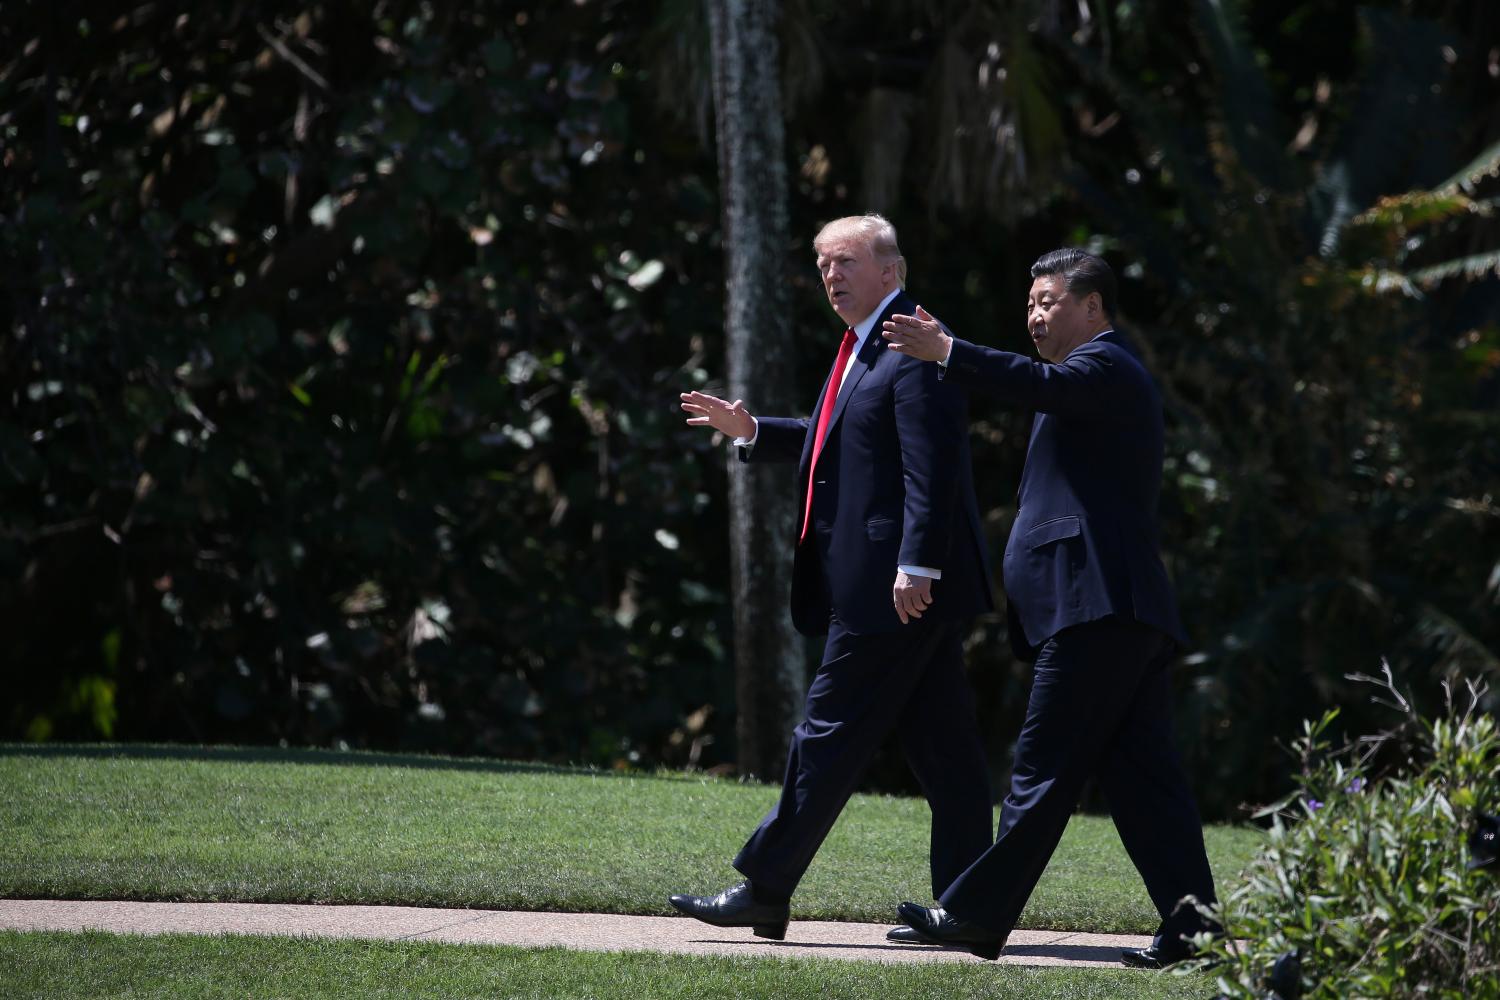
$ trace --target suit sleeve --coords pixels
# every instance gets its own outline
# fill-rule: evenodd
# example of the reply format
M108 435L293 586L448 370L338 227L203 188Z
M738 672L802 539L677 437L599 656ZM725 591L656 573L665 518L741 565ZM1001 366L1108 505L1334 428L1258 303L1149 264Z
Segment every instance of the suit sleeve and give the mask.
M983 347L954 337L945 378L969 389L999 396L1004 405L1064 416L1097 417L1117 414L1132 396L1133 374L1101 347L1083 345L1058 364L1040 363L1020 354Z
M894 383L895 419L902 461L905 492L902 539L897 564L943 569L947 554L959 479L956 469L967 428L966 397L954 386L944 384L936 365L905 359Z
M772 417L757 417L758 435L753 447L738 447L738 451L741 462L796 462L800 459L809 423L808 419Z

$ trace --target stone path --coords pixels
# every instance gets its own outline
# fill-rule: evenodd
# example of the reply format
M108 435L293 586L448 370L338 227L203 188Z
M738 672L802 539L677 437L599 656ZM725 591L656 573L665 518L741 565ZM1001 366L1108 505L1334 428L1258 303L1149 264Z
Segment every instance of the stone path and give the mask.
M883 937L891 925L793 920L785 942L770 942L754 937L748 929L718 929L687 918L428 908L392 906L24 900L0 900L0 929L70 931L89 929L142 934L172 933L282 935L335 938L430 941L534 947L552 946L591 951L644 951L760 957L811 957L888 962L979 962L965 951L932 946L893 944ZM1016 965L1118 968L1120 950L1149 945L1149 937L1020 930L1013 933L999 963Z

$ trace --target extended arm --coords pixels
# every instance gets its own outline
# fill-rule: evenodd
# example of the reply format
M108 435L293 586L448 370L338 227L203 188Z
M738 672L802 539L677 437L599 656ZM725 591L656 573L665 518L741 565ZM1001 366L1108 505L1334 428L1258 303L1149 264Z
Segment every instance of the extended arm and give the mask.
M1115 411L1128 394L1130 376L1120 371L1102 345L1084 344L1058 364L1044 363L1016 353L992 349L949 336L938 321L919 308L917 316L895 315L884 324L883 335L897 352L928 361L940 362L945 368L945 378L967 387L998 395L1006 405L1048 413L1076 416L1100 416Z
M1095 417L1120 412L1122 379L1112 358L1102 350L1083 345L1057 364L1036 361L1023 355L988 348L953 337L946 377L961 385L997 395L1008 405L1045 413L1082 417Z
M756 432L756 420L745 408L742 400L737 400L732 403L718 397L697 391L680 393L681 408L690 415L686 422L690 426L708 426L734 439L754 437Z
M808 422L804 419L774 418L756 418L745 409L742 399L731 402L706 393L694 391L680 394L681 408L690 415L686 422L691 426L707 426L728 436L737 443L744 442L739 449L741 461L773 461L796 461L799 457Z

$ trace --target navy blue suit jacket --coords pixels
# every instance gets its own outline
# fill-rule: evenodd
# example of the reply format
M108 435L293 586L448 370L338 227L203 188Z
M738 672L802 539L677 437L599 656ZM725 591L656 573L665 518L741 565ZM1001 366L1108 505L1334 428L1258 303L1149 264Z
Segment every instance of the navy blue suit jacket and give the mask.
M899 564L942 570L932 587L933 603L922 618L943 621L969 618L993 608L973 482L967 431L967 400L960 387L942 381L938 367L892 352L881 335L882 323L894 313L914 314L917 305L903 291L888 304L850 367L837 398L817 467L811 524L806 540L797 546L791 597L793 623L808 636L826 633L831 612L852 633L881 633L904 628L893 608L892 589ZM761 417L755 446L740 451L742 461L800 461L797 526L800 531L814 436L812 420ZM819 413L829 385L827 380L812 413Z
M1008 599L1013 647L1023 659L1033 659L1037 648L1062 629L1112 615L1130 617L1186 644L1174 593L1160 556L1157 510L1163 461L1163 418L1160 391L1123 335L1111 330L1074 350L1060 363L1052 364L954 339L945 380L996 394L1006 405L1037 411L1020 486L1016 519L1003 558L1003 581Z

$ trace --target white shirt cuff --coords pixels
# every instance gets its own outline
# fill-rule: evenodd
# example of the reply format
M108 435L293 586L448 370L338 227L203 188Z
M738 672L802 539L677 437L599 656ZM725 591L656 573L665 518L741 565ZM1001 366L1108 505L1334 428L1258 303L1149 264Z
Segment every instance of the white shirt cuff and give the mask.
M898 565L898 570L910 576L924 577L934 579L941 579L941 570L926 567L906 565Z
M944 357L941 361L937 362L939 366L945 369L947 368L951 357L953 343L953 339L950 337L947 351Z
M752 416L752 421L755 426L753 433L748 438L744 437L738 437L733 440L732 444L738 447L752 448L758 438L758 420Z

